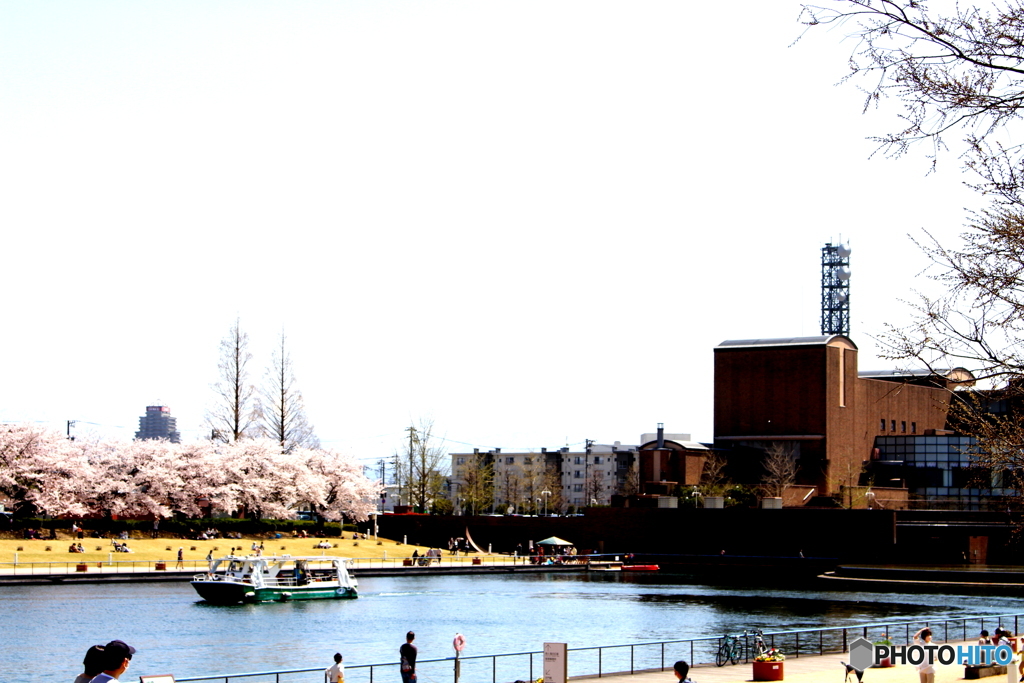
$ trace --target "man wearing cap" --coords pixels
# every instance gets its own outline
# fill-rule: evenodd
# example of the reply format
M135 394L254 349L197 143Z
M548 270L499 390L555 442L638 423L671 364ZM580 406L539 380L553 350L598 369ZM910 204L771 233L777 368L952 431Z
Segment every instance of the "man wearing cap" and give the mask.
M111 680L116 679L129 667L129 663L136 650L121 640L113 640L104 647L104 671L92 679L91 683L106 683Z

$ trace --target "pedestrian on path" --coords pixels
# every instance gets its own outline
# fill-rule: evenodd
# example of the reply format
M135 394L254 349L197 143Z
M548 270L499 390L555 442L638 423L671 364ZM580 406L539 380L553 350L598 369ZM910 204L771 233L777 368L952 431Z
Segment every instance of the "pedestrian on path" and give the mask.
M920 664L916 665L919 673L920 683L934 683L935 677L935 669L933 664L928 661L927 655ZM913 641L915 645L930 645L932 640L932 631L926 627L919 630L913 637Z
M344 671L343 658L340 653L334 653L334 665L327 669L326 671L329 683L344 683Z
M176 569L184 569L183 556L183 548L180 546L177 552L177 556Z
M406 643L400 647L400 666L403 683L415 683L417 679L416 674L416 662L418 651L416 647L412 644L415 638L415 632L409 631L406 636Z

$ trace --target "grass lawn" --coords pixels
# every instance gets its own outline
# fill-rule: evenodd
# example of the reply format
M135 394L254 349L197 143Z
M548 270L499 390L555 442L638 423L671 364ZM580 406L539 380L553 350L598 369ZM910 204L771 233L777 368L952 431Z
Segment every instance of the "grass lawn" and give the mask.
M408 545L386 539L353 541L349 532L343 540L336 537L326 539L335 547L325 552L313 547L323 539L312 538L302 539L287 538L273 539L246 536L241 539L222 539L202 541L173 538L131 538L126 541L132 553L114 553L110 540L87 538L80 540L86 553L69 553L68 548L72 541L69 534L59 532L57 541L45 540L0 539L0 563L12 563L16 552L19 563L42 562L107 562L111 557L114 562L167 561L168 568L173 567L179 547L184 548L184 561L204 560L211 550L215 557L227 555L232 547L242 548L241 554L249 554L253 541L264 543L264 554L318 555L322 553L354 558L382 558L386 552L388 558L410 557L415 549L421 556L427 547Z

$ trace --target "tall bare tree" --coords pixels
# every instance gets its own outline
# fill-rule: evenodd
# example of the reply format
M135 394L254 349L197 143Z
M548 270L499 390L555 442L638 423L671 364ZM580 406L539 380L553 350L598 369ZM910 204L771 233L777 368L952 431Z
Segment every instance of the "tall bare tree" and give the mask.
M972 212L958 246L942 245L930 235L917 243L933 261L932 277L946 288L939 296L920 295L913 304L911 324L890 326L882 339L889 347L888 357L943 374L956 367L967 367L986 391L971 393L960 391L949 394L950 420L959 431L979 439L975 457L979 466L1024 496L1019 474L1024 463L1024 322L1024 161L1024 148L1013 137L1024 111L1024 1L931 3L920 0L821 0L821 4L804 6L804 23L810 27L843 26L855 46L847 79L864 80L867 106L893 104L900 112L901 123L876 138L885 151L897 156L908 152L915 143L925 142L933 162L954 136L962 137L963 150L956 150L964 166L979 178L973 187L990 202L988 207Z
M259 399L259 427L262 435L278 442L284 452L290 452L296 448L319 448L319 442L312 427L307 418L302 395L298 388L290 355L287 350L285 333L281 331L279 345L272 354L271 362L266 371L264 383L261 388Z
M482 513L493 504L494 482L494 469L493 462L489 461L487 454L468 455L462 470L461 485L455 494L460 500L455 501L457 505L461 504L466 513L473 515Z
M443 495L447 466L447 453L434 434L434 423L429 420L420 420L419 425L412 425L408 428L409 438L406 455L405 477L410 501L422 510L427 510L433 500Z
M218 381L211 386L215 394L214 404L206 411L205 422L210 431L212 439L231 443L256 434L256 417L255 388L250 379L249 364L252 358L249 348L249 335L241 330L240 319L236 319L226 336L220 341L220 357L218 363Z

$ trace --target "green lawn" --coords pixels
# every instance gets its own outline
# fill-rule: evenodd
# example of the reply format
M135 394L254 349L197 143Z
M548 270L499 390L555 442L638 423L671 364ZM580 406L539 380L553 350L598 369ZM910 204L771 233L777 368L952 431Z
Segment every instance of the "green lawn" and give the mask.
M174 564L179 546L183 548L185 561L204 560L211 549L215 557L227 555L232 547L243 548L243 554L249 554L253 541L264 543L264 554L319 555L322 551L313 547L323 539L312 538L302 539L289 538L273 539L254 537L201 541L172 538L130 538L126 541L132 553L114 553L110 540L85 538L80 541L86 553L69 553L68 548L72 540L66 532L58 532L58 540L0 539L0 563L12 563L16 552L19 563L40 562L106 562L110 553L114 562L151 561L162 560ZM336 537L327 539L334 547L326 553L350 558L381 558L386 553L389 558L410 556L416 549L422 556L426 547L406 545L388 539L351 540L351 533L346 533L343 540Z

